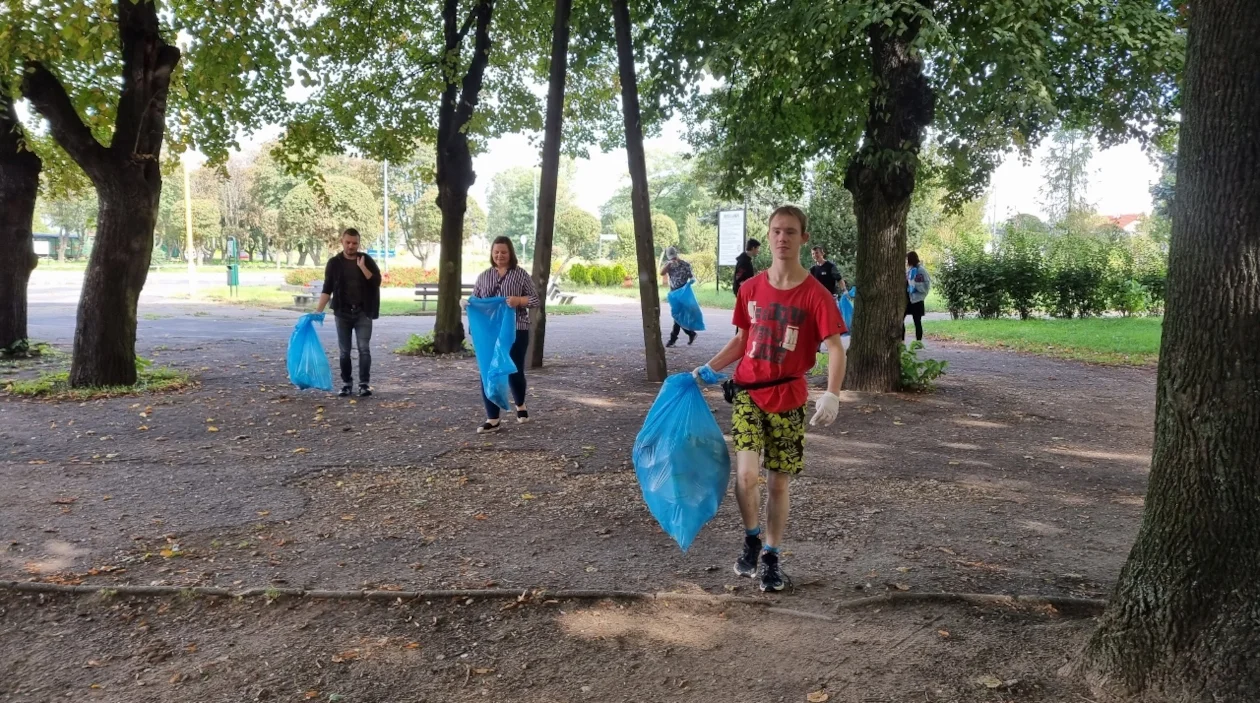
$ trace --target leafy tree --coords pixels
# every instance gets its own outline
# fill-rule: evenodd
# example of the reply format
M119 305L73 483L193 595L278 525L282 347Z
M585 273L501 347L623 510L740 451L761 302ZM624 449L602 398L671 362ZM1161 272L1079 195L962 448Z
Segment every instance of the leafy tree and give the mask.
M60 232L57 255L58 261L64 261L70 233L77 235L81 248L86 242L87 231L95 225L98 206L94 192L87 190L76 194L66 194L45 204L45 211L49 223Z
M1059 129L1052 135L1050 147L1043 166L1045 180L1041 191L1044 207L1052 224L1057 224L1077 212L1092 209L1087 199L1089 179L1088 167L1093 155L1093 147L1087 134L1083 130L1069 129Z
M369 188L361 182L343 176L332 176L323 180L322 194L306 183L298 185L285 196L278 213L280 230L294 243L300 254L299 266L303 264L308 254L317 264L320 254L335 246L344 228L353 227L363 232L379 226L379 210Z
M679 245L679 231L676 223L670 216L660 212L653 212L651 219L652 227L658 258L667 247Z
M1074 667L1097 689L1096 698L1179 701L1260 701L1260 578L1260 513L1256 461L1260 449L1260 282L1252 253L1260 249L1260 219L1254 215L1260 192L1260 95L1260 59L1254 40L1260 32L1260 11L1248 0L1208 0L1192 4L1169 264L1169 288L1156 383L1154 446L1141 526L1098 627Z
M148 273L162 182L160 168L163 146L169 139L181 147L196 146L218 164L224 160L237 132L280 119L285 103L283 92L289 81L289 5L268 0L243 0L223 9L198 0L173 0L159 11L157 3L132 0L52 0L36 3L6 3L0 54L0 91L10 100L17 89L46 120L57 149L63 150L95 185L100 204L96 236L80 302L70 374L71 386L131 385L136 379L135 342L137 300ZM186 42L182 52L167 41L177 35ZM43 152L51 162L59 157Z
M829 173L818 174L812 185L806 207L811 238L810 245L822 245L830 258L849 279L849 283L856 283L852 278L855 266L857 235L857 223L853 213L852 195ZM806 266L813 265L809 246L803 248L802 259Z
M861 281L863 302L856 310L848 387L879 392L898 385L907 219L926 143L934 141L942 165L936 172L950 209L981 194L993 169L1011 147L1028 154L1058 123L1079 127L1105 145L1167 129L1175 114L1185 39L1172 3L1125 0L1103 3L1051 0L1030 5L993 0L962 4L915 0L788 0L774 4L741 0L719 4L680 0L654 26L668 60L651 68L663 77L648 83L666 104L684 104L695 127L688 138L721 167L720 195L734 196L760 181L799 182L807 164L818 158L836 164L853 199L858 230L856 278ZM702 70L717 78L719 89L697 89Z
M223 232L219 203L214 200L202 198L191 199L192 219L193 225L192 230L195 262L199 264L205 259L211 258ZM185 207L180 207L175 210L172 225L182 236L186 231Z
M716 201L712 195L701 170L696 168L695 162L681 154L662 151L655 151L646 153L648 173L649 198L654 210L668 215L676 222L685 222L688 215L707 216L711 217L716 208ZM631 217L630 186L622 186L600 207L601 221L608 227L618 219Z
M571 206L559 212L555 225L555 239L566 254L561 266L566 265L570 259L597 246L601 227L598 218L582 209Z

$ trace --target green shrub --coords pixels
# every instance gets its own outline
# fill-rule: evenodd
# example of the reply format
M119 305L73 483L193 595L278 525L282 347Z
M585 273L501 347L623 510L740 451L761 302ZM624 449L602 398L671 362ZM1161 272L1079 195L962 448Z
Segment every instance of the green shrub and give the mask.
M569 269L567 275L569 281L576 285L588 285L591 280L588 267L580 263L575 263Z
M413 356L438 356L435 347L435 338L432 332L421 335L412 333L403 346L394 350L395 354ZM462 344L464 354L472 353L472 348L466 338Z
M1129 279L1118 287L1112 298L1112 307L1126 317L1136 314L1140 314L1150 309L1151 305L1151 295L1143 285L1137 280Z
M622 286L627 276L627 272L626 267L622 264L619 263L611 267L613 281L610 282L610 285L617 286Z
M297 286L306 286L313 282L322 280L324 273L323 269L309 268L298 268L286 272L284 279L286 284Z
M1011 231L1006 234L999 248L998 255L1004 291L1011 305L1019 314L1022 319L1028 319L1036 308L1038 300L1046 284L1046 266L1040 239L1036 234L1019 231Z
M589 268L589 278L592 285L604 287L607 284L606 279L606 270L604 266L594 265Z
M1051 244L1049 274L1043 294L1043 305L1053 316L1064 318L1097 316L1107 309L1107 288L1109 257L1109 247L1107 243L1090 237L1068 234L1053 240Z
M439 273L436 269L406 268L392 268L387 272L382 274L382 286L394 288L413 288L418 284L436 284L439 280Z
M716 275L716 253L712 251L702 251L691 254L689 260L692 266L693 275L698 283L709 283L713 282Z
M900 358L901 366L900 382L902 390L926 391L934 388L934 381L941 376L945 375L948 362L929 359L920 360L917 356L917 352L923 349L924 345L919 341L914 341L908 347L903 345Z

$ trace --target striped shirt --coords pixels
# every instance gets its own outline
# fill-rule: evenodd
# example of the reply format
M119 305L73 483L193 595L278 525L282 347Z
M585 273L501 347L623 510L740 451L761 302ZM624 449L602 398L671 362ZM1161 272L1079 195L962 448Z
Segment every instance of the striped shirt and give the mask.
M516 330L528 330L530 326L529 309L540 307L540 301L531 277L520 267L513 268L501 277L497 269L493 267L483 272L477 279L472 293L473 297L527 297L529 301L526 308L516 308Z

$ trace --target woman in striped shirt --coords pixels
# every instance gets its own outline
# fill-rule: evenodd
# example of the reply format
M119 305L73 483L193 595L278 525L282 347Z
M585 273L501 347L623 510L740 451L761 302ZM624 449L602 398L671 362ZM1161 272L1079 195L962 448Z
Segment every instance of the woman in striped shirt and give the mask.
M509 306L516 309L516 337L510 351L510 355L518 370L509 376L509 384L513 399L518 423L528 422L529 415L525 405L526 383L524 369L526 352L529 342L530 317L529 310L540 306L540 301L531 277L519 266L513 244L507 236L500 236L493 240L491 252L491 267L478 276L472 295L483 298L504 296ZM483 393L483 400L488 420L478 428L477 433L496 432L500 427L500 408Z

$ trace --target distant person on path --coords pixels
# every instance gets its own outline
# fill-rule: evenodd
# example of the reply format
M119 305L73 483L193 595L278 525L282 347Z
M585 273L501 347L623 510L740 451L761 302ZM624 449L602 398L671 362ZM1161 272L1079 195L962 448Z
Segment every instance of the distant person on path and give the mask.
M774 258L771 267L742 286L734 313L735 337L706 365L693 372L699 382L738 360L734 374L735 394L733 402L732 434L737 454L736 497L745 528L744 548L733 569L739 576L759 576L761 591L782 591L787 581L779 564L787 524L790 479L804 468L805 410L809 394L805 378L816 362L816 348L824 341L829 352L827 391L817 399L811 425L830 426L838 414L840 390L845 372L845 353L840 339L845 330L835 299L800 263L801 246L809 240L806 214L795 206L777 208L770 217L768 237ZM764 535L760 518L760 468L764 457L769 494Z
M759 255L760 243L757 239L749 239L746 244L746 250L737 257L734 272L732 289L734 294L737 298L742 284L757 274L753 261Z
M916 251L909 251L907 255L907 305L903 319L903 342L906 334L904 320L905 316L912 316L915 329L916 340L922 341L923 337L922 319L925 314L925 300L930 289L931 282L926 268L922 266Z
M847 287L836 265L826 258L826 249L820 245L814 245L812 249L812 256L815 263L808 271L834 298L845 291Z
M338 397L351 396L353 378L352 373L352 334L358 351L359 380L358 395L363 398L371 395L370 382L371 355L370 350L373 321L379 317L381 276L378 266L368 254L359 251L360 235L355 228L346 228L341 237L342 252L329 259L325 267L322 291L316 310L321 314L330 303L334 312L340 357L340 368L343 385Z
M660 274L669 287L671 291L684 287L693 277L692 267L689 263L679 258L678 250L671 246L665 250L666 262L660 270ZM674 347L681 331L687 333L689 346L695 341L697 334L691 330L685 330L675 321L666 347Z
M507 305L516 310L516 336L509 355L518 370L508 378L518 424L530 421L525 399L527 387L525 373L525 356L529 344L530 316L529 310L540 306L540 300L530 274L520 268L511 238L500 235L493 240L491 250L491 266L478 277L472 293L474 297L505 297ZM487 421L477 429L477 433L497 432L500 428L500 408L482 392Z

